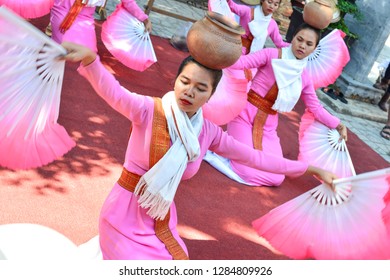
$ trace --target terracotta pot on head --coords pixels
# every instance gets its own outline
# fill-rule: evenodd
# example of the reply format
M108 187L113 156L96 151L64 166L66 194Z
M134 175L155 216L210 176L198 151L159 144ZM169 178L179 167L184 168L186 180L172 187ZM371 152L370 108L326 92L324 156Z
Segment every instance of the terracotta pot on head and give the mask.
M241 55L242 48L241 35L245 34L245 30L237 23L224 15L214 12L208 11L203 19L199 20L192 25L187 35L187 44L189 52L193 58L203 65L212 69L222 69L230 66L236 62Z
M303 20L308 24L318 29L323 29L327 27L331 22L333 18L333 8L331 3L327 0L315 0L309 2L304 6L303 15Z

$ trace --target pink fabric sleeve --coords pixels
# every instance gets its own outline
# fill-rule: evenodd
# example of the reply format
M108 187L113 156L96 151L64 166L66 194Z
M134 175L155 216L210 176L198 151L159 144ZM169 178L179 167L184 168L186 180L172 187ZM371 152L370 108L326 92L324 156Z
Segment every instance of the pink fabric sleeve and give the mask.
M279 174L283 174L290 177L297 177L303 175L306 171L308 167L307 163L299 161L291 160L278 156L254 149L236 140L225 132L221 128L209 122L213 127L207 132L211 135L215 136L209 148L211 151L215 152L224 157L246 165L250 167L269 172ZM217 131L210 132L215 129Z
M126 10L140 21L142 22L149 17L145 14L143 10L139 7L135 0L122 0L122 5Z
M269 49L263 49L252 53L250 53L246 55L241 55L239 59L231 66L228 68L235 69L247 69L258 68L265 65L267 62L268 55L269 51Z
M273 19L271 19L271 20L268 27L268 32L271 39L277 48L281 48L286 47L290 45L290 43L284 42L279 30L278 26L275 20Z
M87 66L80 65L78 69L79 74L80 74L88 80L98 95L101 97L114 109L135 123L142 123L147 114L145 112L146 108L150 108L145 103L153 103L153 99L150 97L137 94L129 91L121 86L111 73L109 73L105 67L101 64L99 56L97 56L96 60Z
M314 89L314 87L306 71L302 76L303 80L303 85L301 97L306 106L314 115L315 119L316 119L325 125L330 128L336 128L340 122L340 119L332 115L321 105Z
M240 17L239 21L240 25L244 28L245 32L245 34L241 36L244 37L248 37L250 33L250 32L248 24L252 19L251 16L251 8L248 6L240 4L236 4L234 1L230 0L228 2L231 11Z
M236 4L233 0L228 0L228 4L232 12L236 14L241 17L248 17L250 20L251 12L251 8L248 6L240 4Z

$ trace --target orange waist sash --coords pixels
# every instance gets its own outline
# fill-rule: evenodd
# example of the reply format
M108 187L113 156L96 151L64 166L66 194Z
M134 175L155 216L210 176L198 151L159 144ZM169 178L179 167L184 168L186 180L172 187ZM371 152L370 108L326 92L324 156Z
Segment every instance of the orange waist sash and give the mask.
M187 260L189 259L185 252L173 235L169 227L170 211L163 220L155 220L155 225L154 227L156 235L162 243L163 242L169 252L172 256L174 260ZM124 168L123 167L122 173L118 181L118 184L125 189L131 192L134 192L136 186L141 177L141 176L133 173Z
M278 93L278 89L275 82L275 84L270 90L265 97L262 97L256 93L251 89L248 93L247 98L248 102L249 102L257 108L265 112L265 113L274 115L277 114L277 111L273 110L272 107L275 102Z
M256 115L254 119L253 127L252 131L253 147L258 150L263 150L262 144L263 132L264 126L266 121L269 114L274 115L278 112L274 110L273 111L272 107L277 97L278 92L278 88L276 82L265 96L266 97L261 97L252 90L249 91L247 100L253 105L258 108Z

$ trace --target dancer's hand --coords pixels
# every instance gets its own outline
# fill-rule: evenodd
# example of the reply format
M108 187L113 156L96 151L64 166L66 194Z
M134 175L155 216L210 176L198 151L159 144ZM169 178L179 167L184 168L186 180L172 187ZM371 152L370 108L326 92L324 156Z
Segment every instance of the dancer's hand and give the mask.
M314 176L321 181L326 184L334 191L335 191L335 187L333 183L333 180L338 179L337 175L335 174L320 168L310 165L307 170L306 173Z
M348 137L347 134L347 129L345 125L343 125L340 121L340 124L336 127L338 128L336 128L340 135L340 137L339 141L341 141L343 138L346 142Z
M81 63L85 66L91 63L95 60L97 55L95 52L88 48L84 46L77 44L69 42L63 42L61 45L66 49L67 53L66 55L62 57L64 59L68 61L77 62L81 61Z
M148 31L146 32L151 33L152 29L152 24L150 20L149 19L145 19L143 22L145 26L145 31Z

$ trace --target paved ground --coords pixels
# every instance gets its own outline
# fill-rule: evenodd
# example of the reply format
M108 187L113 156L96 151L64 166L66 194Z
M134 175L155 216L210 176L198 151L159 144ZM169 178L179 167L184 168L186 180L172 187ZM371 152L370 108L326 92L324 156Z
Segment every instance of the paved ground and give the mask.
M375 105L355 100L349 99L347 105L338 100L333 100L318 90L318 95L325 108L335 115L339 117L348 128L375 151L390 163L390 141L381 137L379 133L387 119L387 113L383 112ZM152 34L158 36L165 38L171 38L186 22L151 11L150 16L153 26ZM165 10L191 18L196 19L200 19L204 16L205 10L197 8L192 5L181 2L183 1L167 0L155 0L155 6L161 9ZM369 78L372 82L377 76L377 69L375 65L390 57L390 39L388 41L369 75ZM120 1L118 0L109 0L106 7L109 15ZM140 7L144 7L148 0L136 0Z

